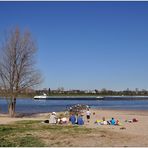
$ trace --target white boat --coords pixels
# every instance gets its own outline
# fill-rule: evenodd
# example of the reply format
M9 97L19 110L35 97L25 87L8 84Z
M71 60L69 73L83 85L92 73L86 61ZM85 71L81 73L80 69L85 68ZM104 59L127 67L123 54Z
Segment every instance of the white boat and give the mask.
M64 100L62 99L67 100L91 100L89 101L94 100L98 100L104 98L100 96L97 97L93 96L48 96L45 94L38 96L34 96L34 99L37 100L45 100L43 99L48 100Z
M95 97L99 99L105 98L101 96L99 96Z
M43 95L38 96L34 96L34 99L45 99L49 97L44 93Z

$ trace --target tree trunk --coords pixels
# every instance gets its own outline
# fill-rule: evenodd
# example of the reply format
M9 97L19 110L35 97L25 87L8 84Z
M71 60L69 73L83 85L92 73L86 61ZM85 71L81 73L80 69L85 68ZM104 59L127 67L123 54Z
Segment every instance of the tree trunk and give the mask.
M10 103L9 106L8 110L9 112L10 117L14 117L15 116L15 112L16 102L16 98L13 98Z

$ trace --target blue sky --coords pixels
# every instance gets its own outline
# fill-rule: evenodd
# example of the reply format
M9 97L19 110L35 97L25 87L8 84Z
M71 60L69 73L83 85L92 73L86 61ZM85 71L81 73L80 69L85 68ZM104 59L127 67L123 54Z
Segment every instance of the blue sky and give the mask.
M30 30L34 38L37 42L38 47L37 58L37 65L44 77L44 81L40 88L48 88L55 89L59 87L63 87L66 89L101 89L103 88L115 90L123 90L127 88L132 89L138 88L141 89L148 89L148 12L148 2L79 2L58 2L0 2L0 39L2 39L4 30L8 29L12 27L19 26L23 31L26 27Z

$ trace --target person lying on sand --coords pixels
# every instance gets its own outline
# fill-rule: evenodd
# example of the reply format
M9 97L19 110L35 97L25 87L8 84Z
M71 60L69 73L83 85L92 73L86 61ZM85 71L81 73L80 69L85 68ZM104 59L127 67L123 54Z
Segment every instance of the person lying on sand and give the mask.
M97 123L99 125L107 125L108 124L106 120L105 121L105 117L103 117L102 120L96 120L95 123Z
M67 124L68 123L68 119L65 117L61 118L58 119L58 124Z

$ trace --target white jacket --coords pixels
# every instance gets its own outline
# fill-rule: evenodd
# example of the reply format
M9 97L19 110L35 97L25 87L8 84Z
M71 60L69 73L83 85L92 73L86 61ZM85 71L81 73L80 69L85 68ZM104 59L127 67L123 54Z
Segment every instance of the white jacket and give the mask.
M56 122L56 116L52 114L49 119L49 123L52 124L56 124L57 120Z

